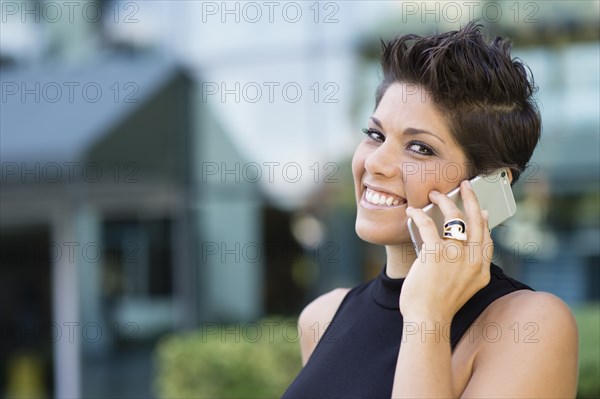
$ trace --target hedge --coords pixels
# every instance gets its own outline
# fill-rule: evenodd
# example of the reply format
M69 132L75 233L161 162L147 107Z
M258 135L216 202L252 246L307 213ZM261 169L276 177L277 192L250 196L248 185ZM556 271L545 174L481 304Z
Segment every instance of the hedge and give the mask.
M579 346L580 350L579 357L579 381L577 398L582 399L596 399L600 398L600 304L595 304L576 309L574 313L576 318L579 330Z
M280 397L301 368L300 348L296 322L290 319L271 318L254 323L241 323L225 325L213 323L204 323L199 331L167 336L160 341L156 350L157 371L154 387L158 397L167 398L275 398Z

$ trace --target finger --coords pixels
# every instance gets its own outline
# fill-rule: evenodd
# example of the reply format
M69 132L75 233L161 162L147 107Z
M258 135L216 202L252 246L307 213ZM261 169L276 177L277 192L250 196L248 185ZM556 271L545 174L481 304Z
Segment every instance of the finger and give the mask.
M491 231L489 228L489 214L488 210L484 210L481 210L481 214L484 224L484 232L487 231L491 236Z
M407 207L406 214L407 212L407 216L411 218L419 230L423 243L427 243L432 244L440 241L440 238L437 227L431 218L421 209L417 208Z
M469 242L477 243L481 243L483 238L484 221L478 201L469 181L462 181L460 188L460 192L465 212L467 228L467 237Z
M493 249L494 251L493 241L491 237L491 232L489 228L489 215L487 210L482 210L481 213L484 220L483 241L482 243L483 247L483 258L484 262L482 262L482 267L487 269L492 260L493 256Z
M462 221L464 217L462 211L458 207L454 200L447 195L445 195L434 190L435 191L430 192L430 198L439 208L443 215L444 221L444 230L446 230L446 226L448 222L458 219ZM466 224L462 226L465 228L464 234L466 234L466 239L468 239L468 228Z
M429 193L430 200L439 207L444 217L444 221L448 221L452 219L459 218L463 218L462 213L455 203L446 195L434 190Z

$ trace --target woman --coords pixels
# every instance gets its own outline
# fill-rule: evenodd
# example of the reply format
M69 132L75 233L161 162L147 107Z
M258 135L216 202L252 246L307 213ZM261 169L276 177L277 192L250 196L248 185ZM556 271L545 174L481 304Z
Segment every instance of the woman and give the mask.
M411 35L399 37L384 46L382 60L384 78L376 94L376 109L365 130L366 137L358 146L352 164L357 204L356 232L365 241L386 246L387 262L380 276L351 290L341 288L327 293L310 303L300 315L301 347L304 367L283 398L495 397L514 398L575 397L577 381L578 345L576 324L567 306L557 297L533 289L504 275L498 266L491 264L493 245L487 223L487 212L481 209L467 179L508 166L512 185L526 166L540 137L541 121L533 99L534 83L529 81L524 64L510 57L510 42L499 37L487 46L477 23L471 22L458 31L426 37ZM430 202L437 204L447 220L460 219L466 223L466 242L455 236L441 238L434 223L421 209ZM417 258L407 228L407 219L412 218L425 244ZM459 184L465 210L464 215L445 194ZM460 178L443 171L459 170Z

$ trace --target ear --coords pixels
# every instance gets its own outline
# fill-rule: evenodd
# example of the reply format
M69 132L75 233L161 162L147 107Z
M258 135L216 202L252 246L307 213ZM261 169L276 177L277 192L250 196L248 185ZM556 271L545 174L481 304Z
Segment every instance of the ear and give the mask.
M509 183L512 184L513 180L512 170L509 168L507 168L508 173Z

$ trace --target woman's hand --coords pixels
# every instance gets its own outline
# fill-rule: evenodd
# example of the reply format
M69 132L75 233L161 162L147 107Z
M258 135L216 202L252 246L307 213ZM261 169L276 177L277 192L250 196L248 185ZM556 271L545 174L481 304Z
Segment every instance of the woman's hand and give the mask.
M463 181L460 188L460 193L464 204L465 216L447 195L434 191L430 192L429 197L432 202L438 205L446 221L457 218L465 220L467 240L463 241L440 237L433 221L422 209L407 207L407 216L413 219L423 240L423 245L405 280L400 297L400 308L405 320L416 321L431 321L450 323L456 313L475 293L488 284L490 277L490 263L493 253L493 244L488 227L487 211L482 211L469 182Z

